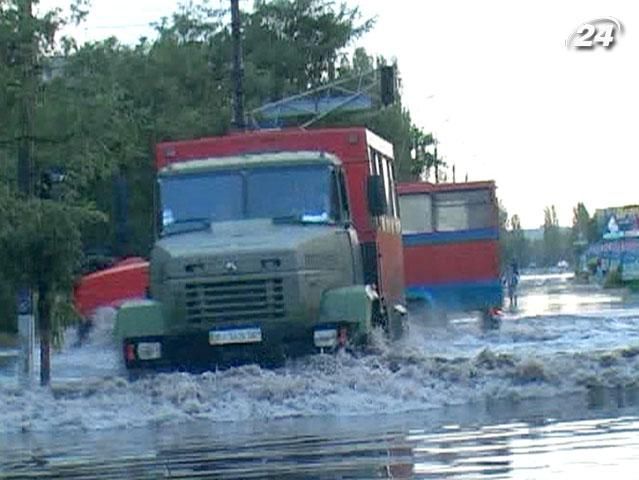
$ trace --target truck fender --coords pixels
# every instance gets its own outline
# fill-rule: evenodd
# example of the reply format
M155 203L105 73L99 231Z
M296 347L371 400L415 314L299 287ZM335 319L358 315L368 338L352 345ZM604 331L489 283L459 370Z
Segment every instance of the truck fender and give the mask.
M127 338L155 336L162 336L167 332L165 317L162 306L159 302L144 299L142 300L134 300L123 303L118 310L116 315L114 331L114 336L121 341Z
M369 286L361 285L344 287L328 290L323 293L320 304L320 311L319 320L321 324L348 324L351 331L350 336L354 339L363 339L371 332L372 328L373 305L376 300L374 293Z

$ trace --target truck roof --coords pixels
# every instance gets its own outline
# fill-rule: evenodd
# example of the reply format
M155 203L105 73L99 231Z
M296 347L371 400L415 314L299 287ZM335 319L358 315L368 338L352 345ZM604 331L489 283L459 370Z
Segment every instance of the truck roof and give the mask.
M343 163L360 162L366 161L369 146L392 159L393 155L393 145L363 127L349 127L347 128L329 128L304 130L299 128L232 133L224 136L159 143L156 147L156 167L160 170L170 164L188 161L270 152L285 152L310 151L331 153L338 157Z
M328 164L339 165L340 161L337 157L329 153L322 151L289 151L285 152L275 152L255 153L239 155L205 158L171 163L162 168L158 173L165 174L195 172L203 170L213 170L231 169L243 167L280 166L298 164L302 163L309 164Z
M428 182L410 182L398 183L397 188L398 195L426 193L433 193L453 191L478 190L485 189L496 189L495 183L492 179L485 181L478 181L458 183L438 183L436 184Z

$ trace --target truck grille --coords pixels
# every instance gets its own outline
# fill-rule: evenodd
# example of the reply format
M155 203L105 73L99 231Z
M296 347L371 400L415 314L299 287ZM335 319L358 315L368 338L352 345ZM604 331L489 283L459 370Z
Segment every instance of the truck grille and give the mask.
M268 279L194 282L185 284L186 317L189 322L194 323L241 320L259 320L281 318L285 316L283 288L283 282L281 278Z

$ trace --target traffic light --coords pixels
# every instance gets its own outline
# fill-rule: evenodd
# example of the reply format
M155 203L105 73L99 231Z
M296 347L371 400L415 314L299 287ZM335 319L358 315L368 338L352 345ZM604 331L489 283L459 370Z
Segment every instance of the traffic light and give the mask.
M381 66L380 71L381 102L383 106L387 106L392 104L395 102L396 84L395 66Z
M41 171L39 186L38 196L43 199L48 199L59 200L62 194L62 184L65 180L66 176L64 170L57 167L45 168L42 172Z

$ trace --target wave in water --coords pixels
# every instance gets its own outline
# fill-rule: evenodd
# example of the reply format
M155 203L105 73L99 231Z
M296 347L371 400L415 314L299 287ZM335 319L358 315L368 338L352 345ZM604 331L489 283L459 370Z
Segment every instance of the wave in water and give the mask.
M347 354L313 356L296 360L277 370L268 370L252 365L198 375L184 373L158 374L130 383L123 375L116 348L111 339L108 315L88 345L73 348L73 333L69 334L68 347L53 358L54 380L51 390L35 387L25 390L10 382L0 382L0 401L3 405L0 426L2 432L72 429L97 430L201 420L216 422L323 415L347 416L420 411L477 402L512 401L585 393L598 388L639 388L639 334L634 332L638 314L616 317L578 316L531 317L506 320L499 331L486 333L479 329L476 322L462 320L437 328L414 325L408 340L391 346L378 334L372 352L358 356Z

